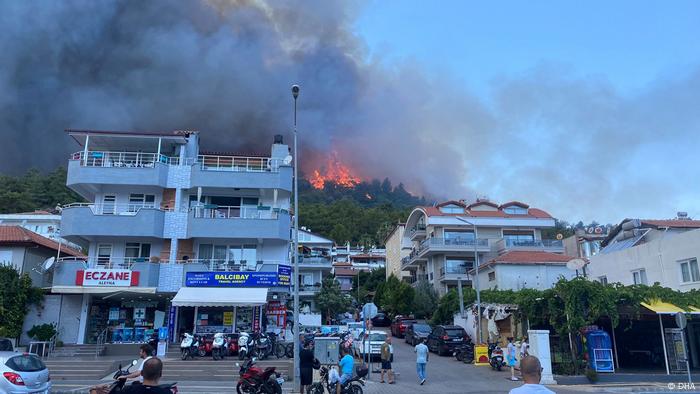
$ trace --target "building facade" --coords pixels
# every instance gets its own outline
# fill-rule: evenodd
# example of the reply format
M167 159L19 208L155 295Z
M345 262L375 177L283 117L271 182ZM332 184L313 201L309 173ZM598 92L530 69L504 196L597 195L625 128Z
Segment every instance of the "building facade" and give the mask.
M44 237L68 246L73 249L80 250L82 246L68 241L60 236L60 225L61 217L60 213L53 213L48 211L38 210L37 211L29 212L5 214L0 214L0 225L13 225L20 226Z
M53 271L52 293L71 295L73 299L64 306L78 317L79 325L75 330L58 330L63 343L92 343L100 338L108 342L137 342L159 327L167 327L173 340L182 332L212 333L251 330L285 324L286 315L283 311L291 279L289 262L290 220L290 199L292 188L291 158L281 136L276 136L268 156L249 156L206 153L200 149L198 131L179 131L159 133L111 132L69 129L68 133L81 147L68 161L67 185L90 202L65 205L62 210L61 235L70 241L87 244L87 257L60 260Z
M410 252L410 244L403 248L401 243L404 242L405 223L398 223L385 239L386 255L386 278L393 274L397 278L402 279L410 277L410 272L402 270L401 262L404 257L407 257Z
M329 239L302 229L299 232L299 275L300 291L299 289L300 302L302 309L314 313L318 312L315 301L315 297L320 291L323 279L331 275L332 265L332 257L333 241Z
M567 263L575 257L555 253L539 251L508 251L490 260L479 267L479 284L481 289L518 290L526 288L530 289L545 290L553 287L555 283L561 279L573 279L576 275L576 271L567 268ZM474 277L477 273L472 269L469 274Z
M657 282L663 286L682 291L700 288L700 269L697 262L700 257L700 221L680 217L675 219L667 220L626 219L612 229L601 245L600 253L590 257L590 263L587 268L589 278L606 283L621 283L627 285L637 284L652 285Z
M435 287L439 294L444 294L456 286L460 279L465 286L471 285L470 271L476 263L480 264L508 251L544 251L554 253L563 253L564 249L561 240L542 239L541 230L554 227L555 223L554 218L546 212L515 201L499 205L487 200L478 200L470 205L464 201L449 201L433 206L415 208L408 217L401 247L407 249L408 255L402 259L401 270L410 271L409 282L415 284L421 280L426 280Z

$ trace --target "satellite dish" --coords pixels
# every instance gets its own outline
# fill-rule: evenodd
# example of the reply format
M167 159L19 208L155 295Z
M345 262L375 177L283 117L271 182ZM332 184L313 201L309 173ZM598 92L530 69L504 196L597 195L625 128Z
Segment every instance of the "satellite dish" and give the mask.
M577 270L581 269L587 264L585 260L577 258L569 261L568 261L566 265L568 269L573 270Z
M52 268L55 262L55 257L49 257L42 263L41 268L41 272L42 274L46 272Z
M287 155L283 160L284 165L290 165L293 159L294 158L290 155Z
M556 239L558 240L562 240L563 238L563 234L559 233L556 235Z

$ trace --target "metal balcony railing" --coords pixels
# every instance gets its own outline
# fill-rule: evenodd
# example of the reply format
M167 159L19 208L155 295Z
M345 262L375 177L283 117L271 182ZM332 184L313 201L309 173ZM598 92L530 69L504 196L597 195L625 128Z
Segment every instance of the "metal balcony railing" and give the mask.
M279 167L284 164L282 160L268 157L225 156L221 155L199 155L196 159L192 158L186 159L184 164L189 165L196 165L203 171L247 172L279 172ZM170 162L172 164L179 164L179 159L175 159Z
M194 207L191 209L194 213L194 218L219 219L278 219L280 210L286 212L287 211L276 209L271 209L270 207L254 206L230 206L208 205L204 205L200 207Z
M152 168L158 163L169 164L171 160L168 156L161 154L150 152L103 151L86 151L81 151L71 154L71 160L80 160L81 166L94 167L136 168Z
M122 203L118 204L114 203L70 203L62 206L62 209L81 207L89 207L94 215L135 215L140 209L155 209L165 211L169 210L157 207L155 203Z
M255 260L233 259L225 259L201 258L197 259L179 260L175 263L182 264L198 264L203 265L210 271L259 271L263 265L290 265L290 263L276 260Z
M516 239L504 238L505 243L506 247L529 247L552 248L563 248L563 242L560 240L522 240Z
M412 227L409 231L409 237L413 237L415 233L422 231L426 231L426 227L425 224L417 224L416 226Z
M101 256L99 257L64 257L57 260L58 263L81 263L84 268L117 269L131 269L135 263L143 263L150 262L157 263L159 259L155 257L115 257Z
M441 238L436 237L432 238L429 238L421 242L420 247L425 248L432 246L445 246L468 247L472 247L472 249L475 245L478 247L488 247L489 243L488 239L477 239L451 238Z

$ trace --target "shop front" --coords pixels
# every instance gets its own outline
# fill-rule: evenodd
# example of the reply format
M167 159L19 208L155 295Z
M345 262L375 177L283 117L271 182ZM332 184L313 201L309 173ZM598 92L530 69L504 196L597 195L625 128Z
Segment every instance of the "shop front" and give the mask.
M278 266L277 272L249 271L185 272L185 286L180 289L172 300L172 304L175 309L176 332L180 338L185 332L203 335L211 335L218 332L231 333L274 330L281 333L286 323L286 308L277 290L283 289L288 293L291 274L291 266Z

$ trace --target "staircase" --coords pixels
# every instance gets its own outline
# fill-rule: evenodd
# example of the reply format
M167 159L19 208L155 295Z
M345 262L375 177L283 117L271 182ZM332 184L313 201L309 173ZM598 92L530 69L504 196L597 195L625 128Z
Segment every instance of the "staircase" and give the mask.
M104 346L99 344L99 352L98 349L98 345L94 344L86 344L84 345L65 345L62 347L56 347L52 353L49 358L58 357L69 357L84 358L94 357L97 355L102 355L104 352Z
M65 357L58 358L52 358L43 361L49 369L51 381L64 380L69 380L73 381L82 380L86 380L93 381L101 379L114 371L113 364L114 360L108 360L94 359L94 353L91 355L92 359L69 359Z

